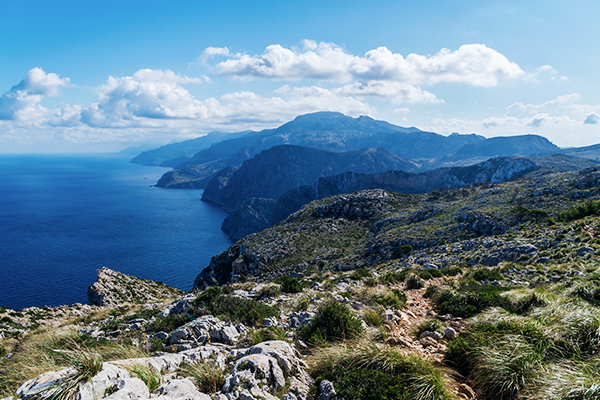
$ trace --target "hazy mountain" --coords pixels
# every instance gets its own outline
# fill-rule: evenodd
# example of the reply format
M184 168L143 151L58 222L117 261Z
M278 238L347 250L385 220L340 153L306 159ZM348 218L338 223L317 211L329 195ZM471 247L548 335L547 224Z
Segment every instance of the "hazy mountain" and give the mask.
M154 165L170 167L176 167L185 163L199 151L208 147L215 143L231 138L239 137L248 133L248 131L242 132L230 133L215 131L204 136L197 138L169 144L150 150L144 151L132 159L131 162L144 165Z

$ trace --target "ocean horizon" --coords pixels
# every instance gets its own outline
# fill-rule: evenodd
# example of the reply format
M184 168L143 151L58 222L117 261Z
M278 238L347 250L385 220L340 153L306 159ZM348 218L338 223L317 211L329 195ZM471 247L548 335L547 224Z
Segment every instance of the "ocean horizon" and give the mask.
M60 155L20 154L0 156L0 306L18 309L34 306L55 306L87 302L87 289L96 279L98 269L105 267L127 274L158 281L186 291L191 289L196 275L209 264L211 258L233 244L220 227L227 214L213 205L201 201L202 190L170 190L153 187L157 179L170 168L140 166L129 162L130 156L118 154L66 154Z

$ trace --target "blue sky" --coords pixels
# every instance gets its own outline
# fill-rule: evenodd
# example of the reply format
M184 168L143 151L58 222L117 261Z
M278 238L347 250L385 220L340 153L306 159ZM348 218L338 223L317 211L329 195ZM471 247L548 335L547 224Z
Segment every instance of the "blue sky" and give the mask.
M600 142L599 3L592 1L461 2L383 1L368 4L364 1L294 2L256 1L252 2L158 1L47 2L25 0L0 3L0 152L66 152L115 151L127 146L149 143L160 144L198 136L212 130L230 131L276 127L300 114L322 110L340 111L352 116L367 115L403 126L412 126L444 134L474 132L488 137L533 133L545 136L560 146L581 146Z

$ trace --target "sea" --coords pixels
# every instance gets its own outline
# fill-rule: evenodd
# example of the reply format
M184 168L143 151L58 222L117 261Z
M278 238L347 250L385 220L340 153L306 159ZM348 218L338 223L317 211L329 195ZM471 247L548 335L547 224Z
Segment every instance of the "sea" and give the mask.
M189 291L197 274L209 264L211 258L233 244L220 227L226 213L210 204L201 201L202 191L154 188L157 179L169 168L141 166L129 162L130 156L118 154L79 154L74 155L0 155L0 306L18 309L34 306L52 306L87 303L87 288L96 280L98 268L105 267L145 279L161 281L170 286Z

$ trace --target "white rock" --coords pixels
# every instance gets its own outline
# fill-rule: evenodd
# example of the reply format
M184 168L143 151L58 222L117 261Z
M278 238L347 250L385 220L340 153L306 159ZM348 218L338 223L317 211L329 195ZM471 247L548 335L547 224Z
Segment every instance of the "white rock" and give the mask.
M199 392L193 382L188 377L183 379L177 379L169 380L154 391L157 400L212 400L209 395Z

